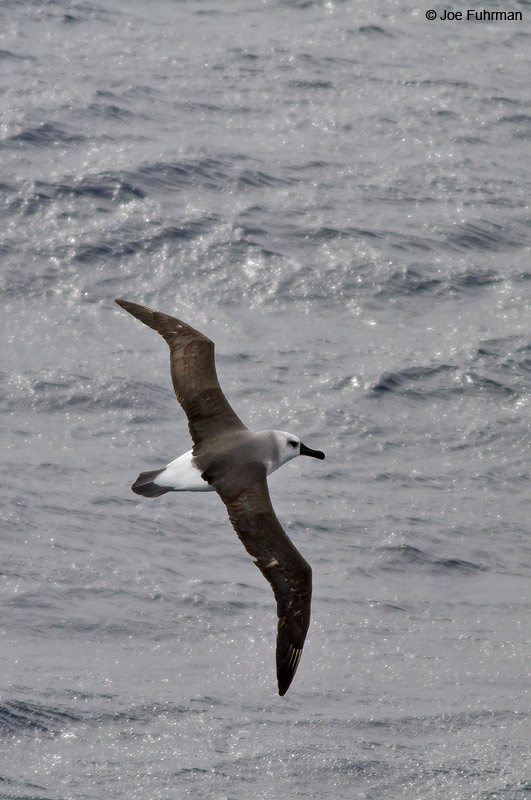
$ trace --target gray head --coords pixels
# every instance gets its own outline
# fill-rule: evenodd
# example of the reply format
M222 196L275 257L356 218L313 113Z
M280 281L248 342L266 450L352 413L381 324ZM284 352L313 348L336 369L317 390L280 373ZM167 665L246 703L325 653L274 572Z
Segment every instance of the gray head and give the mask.
M309 456L320 459L325 459L325 455L323 452L310 449L295 435L282 431L270 431L273 435L278 455L278 466L279 466L299 455Z

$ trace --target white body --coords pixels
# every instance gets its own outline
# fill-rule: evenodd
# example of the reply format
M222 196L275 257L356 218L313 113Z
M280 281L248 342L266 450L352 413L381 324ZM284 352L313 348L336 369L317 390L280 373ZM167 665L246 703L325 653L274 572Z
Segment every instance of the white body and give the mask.
M191 449L178 458L169 463L166 467L153 481L155 485L177 491L215 491L214 487L201 478L201 473L195 464ZM267 431L260 435L267 434L271 441L270 456L265 463L268 476L285 463L298 455L300 451L300 440L296 437L280 431ZM287 443L291 441L291 446Z
M164 470L155 478L154 483L162 487L168 487L175 491L215 491L214 487L208 484L201 476L199 469L195 466L192 454L192 450L190 450L168 464Z

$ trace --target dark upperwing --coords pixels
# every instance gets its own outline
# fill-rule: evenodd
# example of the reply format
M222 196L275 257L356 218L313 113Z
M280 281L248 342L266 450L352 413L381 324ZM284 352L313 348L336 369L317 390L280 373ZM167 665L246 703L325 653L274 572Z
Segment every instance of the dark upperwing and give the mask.
M232 491L229 495L214 479L213 484L226 505L231 523L247 551L256 559L255 563L272 586L277 604L278 626L276 650L277 674L279 695L284 695L290 686L299 663L310 620L312 584L312 570L286 534L278 520L271 503L264 469L263 477L244 488L236 497Z
M199 445L206 439L211 438L222 432L246 428L226 399L220 387L216 372L214 356L214 343L198 331L180 320L147 307L117 298L116 303L131 314L163 336L170 348L170 366L172 382L176 396L188 418L190 434L195 445Z

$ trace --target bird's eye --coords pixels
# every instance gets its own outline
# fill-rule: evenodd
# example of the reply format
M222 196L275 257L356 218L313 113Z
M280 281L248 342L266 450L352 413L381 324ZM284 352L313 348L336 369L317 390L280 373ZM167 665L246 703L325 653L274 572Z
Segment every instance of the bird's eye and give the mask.
M291 447L297 447L298 442L291 440L289 440L288 443Z

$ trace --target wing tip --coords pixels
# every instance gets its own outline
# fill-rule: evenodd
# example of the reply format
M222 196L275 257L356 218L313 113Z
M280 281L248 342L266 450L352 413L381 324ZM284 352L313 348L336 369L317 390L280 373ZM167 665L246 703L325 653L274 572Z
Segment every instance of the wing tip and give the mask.
M114 302L126 311L134 316L138 316L138 311L140 310L147 311L147 308L138 304L122 299L115 299Z
M278 676L278 692L279 696L284 696L287 692L293 680L295 673L294 671L289 674L283 674L282 676Z
M115 299L115 303L117 304L125 310L131 313L131 309L141 309L145 311L152 311L148 307L123 299Z
M163 336L171 347L169 337L176 334L180 335L184 335L208 344L214 346L213 342L200 332L181 320L150 307L122 299L115 299L115 303L149 327L153 329Z
M302 653L302 648L297 648L292 645L290 645L287 659L278 664L277 672L278 690L280 696L284 696L289 688L292 682L298 667Z

